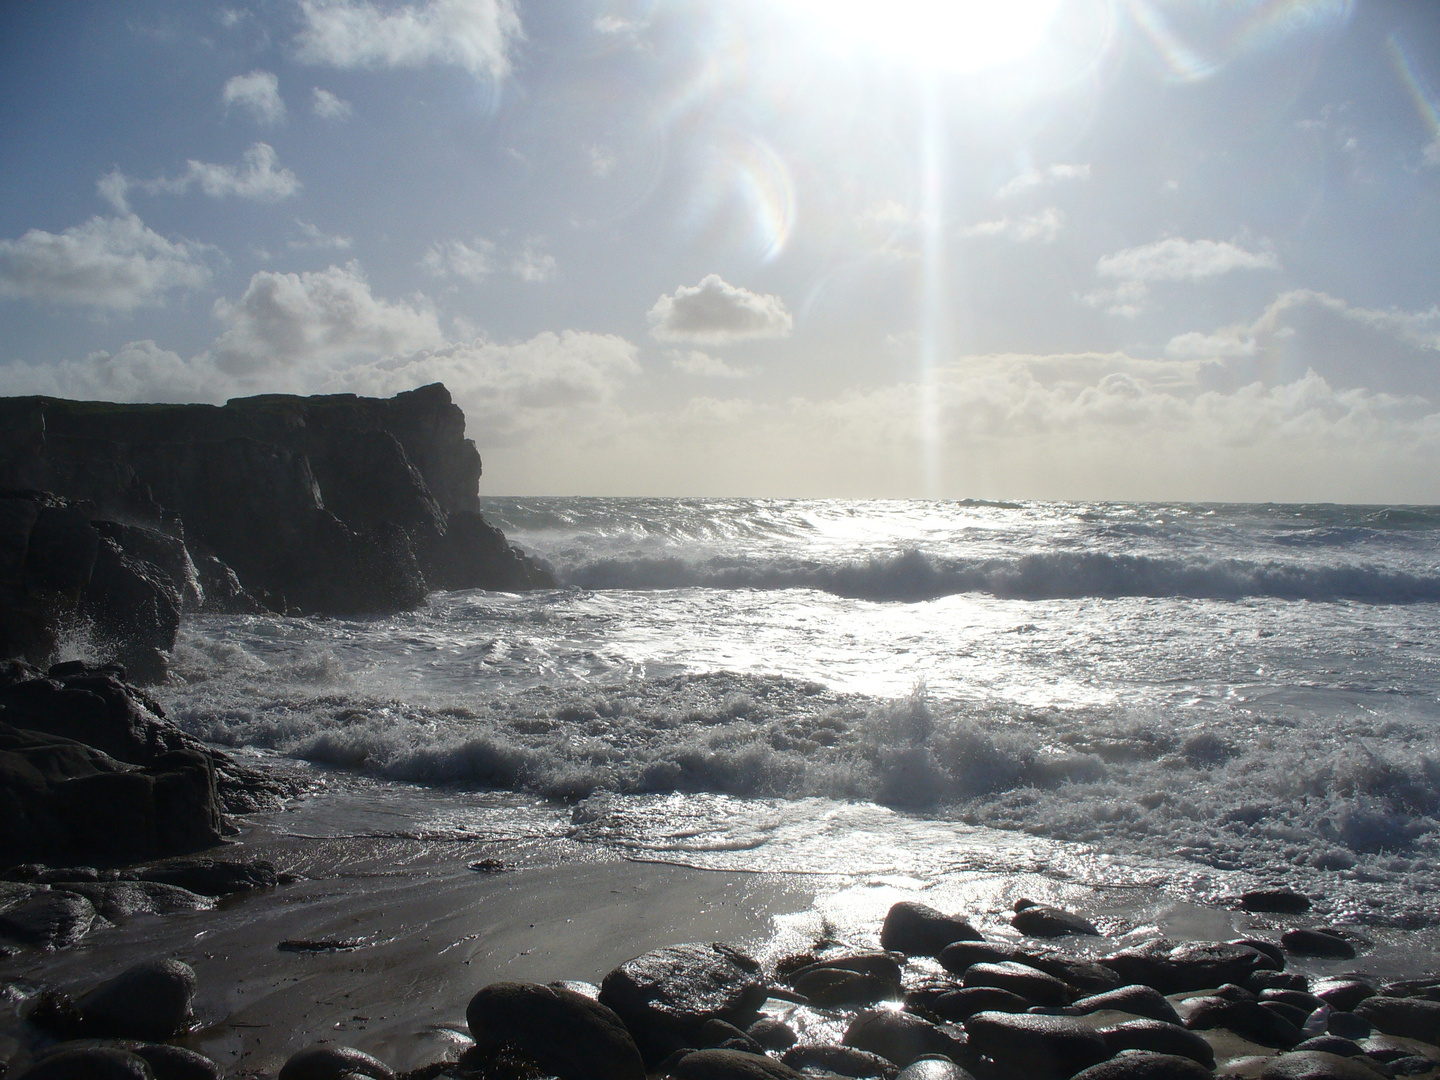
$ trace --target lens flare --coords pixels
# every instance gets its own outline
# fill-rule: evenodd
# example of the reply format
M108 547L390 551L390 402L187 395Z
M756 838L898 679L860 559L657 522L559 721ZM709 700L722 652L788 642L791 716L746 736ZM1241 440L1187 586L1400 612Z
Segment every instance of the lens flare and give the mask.
M1205 8L1188 8L1161 0L1125 0L1132 23L1151 47L1171 78L1182 83L1208 79L1240 57L1293 40L1296 35L1321 33L1345 25L1353 14L1354 0L1235 0ZM1183 31L1165 14L1167 9L1178 18L1188 17L1188 24Z
M1387 45L1393 66L1399 79L1409 95L1426 130L1430 142L1425 152L1427 161L1435 156L1440 164L1440 112L1418 77L1414 64L1393 32L1388 38Z
M895 0L879 6L866 0L788 0L810 29L828 38L841 50L874 52L900 62L955 72L977 72L1009 63L1023 57L1039 44L1060 4L1060 0Z

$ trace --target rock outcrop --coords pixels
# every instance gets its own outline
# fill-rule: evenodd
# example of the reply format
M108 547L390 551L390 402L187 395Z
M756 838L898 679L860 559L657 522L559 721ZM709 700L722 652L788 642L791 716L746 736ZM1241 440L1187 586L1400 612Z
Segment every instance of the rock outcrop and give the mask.
M435 384L383 400L344 395L309 397L267 395L212 405L123 405L36 397L0 399L0 595L6 613L0 625L0 655L24 655L39 663L51 660L57 624L73 614L125 643L109 651L139 679L155 678L153 651L168 651L182 609L248 610L259 600L280 613L381 614L418 606L429 588L527 589L554 585L548 570L513 547L480 514L477 488L482 464L473 442L464 437L465 418L443 385Z

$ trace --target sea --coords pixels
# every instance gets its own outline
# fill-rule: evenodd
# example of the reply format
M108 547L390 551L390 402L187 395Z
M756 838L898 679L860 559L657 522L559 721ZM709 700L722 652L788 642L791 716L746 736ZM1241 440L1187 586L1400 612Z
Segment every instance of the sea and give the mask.
M487 498L482 510L515 544L552 566L560 587L531 593L438 592L417 612L363 619L204 615L185 620L161 703L182 728L250 762L290 770L320 790L349 793L348 812L331 827L428 839L551 836L683 866L924 880L971 870L1033 873L1090 885L1146 884L1192 904L1224 904L1243 888L1282 882L1320 899L1330 921L1436 933L1440 909L1440 507L616 498Z

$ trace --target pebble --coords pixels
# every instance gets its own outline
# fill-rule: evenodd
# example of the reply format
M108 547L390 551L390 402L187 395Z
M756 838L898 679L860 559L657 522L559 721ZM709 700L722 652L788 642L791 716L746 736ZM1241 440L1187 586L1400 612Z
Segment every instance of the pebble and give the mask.
M763 1017L747 1028L747 1034L766 1050L781 1052L795 1045L799 1038L793 1029L781 1021L768 1017Z
M1343 976L1316 980L1309 991L1336 1010L1353 1012L1361 1002L1376 995L1376 989L1364 980Z
M1187 1057L1140 1050L1125 1051L1106 1061L1079 1072L1073 1080L1213 1080L1210 1070Z
M1017 901L1017 908L1011 919L1011 925L1022 933L1033 937L1052 938L1070 935L1083 936L1100 936L1100 932L1094 924L1080 915L1051 905L1028 903L1022 907Z
M1243 893L1241 899L1241 906L1244 911L1290 914L1304 914L1311 909L1311 901L1305 895L1286 887L1251 890Z
M1260 1074L1260 1080L1380 1080L1382 1074L1361 1059L1343 1057L1320 1051L1302 1051L1282 1054L1273 1059Z
M1351 942L1333 933L1318 929L1292 929L1282 935L1282 944L1287 951L1299 955L1312 956L1333 959L1353 959L1357 954Z
M1008 990L990 986L975 986L946 993L930 1003L930 1009L940 1019L952 1022L961 1021L979 1012L989 1011L1012 1013L1022 1013L1034 1006L1035 1002Z
M1152 1019L1138 1019L1099 1029L1107 1047L1112 1054L1127 1050L1142 1050L1189 1058L1208 1068L1213 1068L1215 1063L1214 1049L1205 1038L1179 1025Z
M762 1054L756 1054L730 1049L704 1049L685 1054L672 1068L669 1075L677 1080L802 1080L799 1072L781 1062ZM581 1076L595 1075L582 1073Z
M473 996L466 1010L466 1019L477 1047L486 1050L512 1044L549 1074L565 1080L645 1080L645 1067L635 1042L621 1020L611 1009L581 994L561 988L521 982L497 982L484 987Z
M96 1034L151 1040L163 1040L178 1034L190 1023L196 987L196 974L189 965L171 958L157 958L134 965L78 999L76 1003L88 1031Z
M958 1041L937 1026L915 1016L891 1010L871 1010L860 1014L848 1025L842 1041L844 1045L876 1054L903 1068L921 1056L933 1054L951 1057L961 1049Z
M1284 989L1306 992L1310 989L1308 980L1303 974L1295 972L1287 972L1269 969L1256 969L1242 980L1241 985L1257 993L1267 989Z
M820 1007L836 1007L869 1005L883 1000L899 998L900 994L899 982L886 980L862 973L829 967L812 967L794 977L791 986L813 1004Z
M864 1080L875 1078L879 1080L893 1080L899 1070L893 1062L880 1055L849 1046L812 1044L793 1048L782 1054L781 1061L795 1069L808 1071L818 1069L841 1076Z
M1352 1040L1333 1035L1322 1035L1305 1040L1294 1047L1294 1052L1321 1051L1343 1057L1354 1057L1364 1055L1364 1050Z
M970 1047L994 1061L1003 1072L1024 1074L1028 1080L1065 1080L1081 1070L1097 1064L1110 1056L1104 1038L1097 1032L1081 1025L1074 1018L988 1012L969 1017L963 1025Z
M1085 1014L1101 1011L1114 1010L1175 1025L1181 1024L1181 1019L1172 1004L1156 990L1150 987L1136 984L1079 999L1072 1006Z
M897 1075L896 1080L976 1080L971 1074L949 1059L941 1057L923 1057L913 1062Z
M1116 972L1126 982L1148 985L1166 995L1209 989L1226 983L1238 984L1257 968L1269 966L1269 959L1252 947L1215 942L1188 942L1177 944L1161 938L1137 947L1126 949L1102 958L1100 963Z
M948 915L928 905L911 901L900 901L889 909L881 929L880 940L882 947L909 955L936 956L948 945L958 941L982 939L982 935L964 918Z
M386 1064L366 1053L350 1047L316 1044L301 1050L290 1057L279 1071L278 1080L355 1080L362 1077L371 1080L395 1080L395 1074Z

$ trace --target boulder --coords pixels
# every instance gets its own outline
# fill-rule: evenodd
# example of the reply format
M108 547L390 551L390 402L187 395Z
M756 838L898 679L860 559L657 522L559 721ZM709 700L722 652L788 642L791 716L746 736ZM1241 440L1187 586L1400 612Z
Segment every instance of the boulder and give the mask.
M1440 1044L1440 1002L1419 998L1396 998L1376 995L1365 998L1354 1007L1354 1013L1385 1034L1418 1040L1434 1045Z
M856 1080L893 1080L899 1070L893 1062L878 1054L848 1046L807 1044L790 1048L783 1053L781 1060L793 1069L807 1071L820 1070Z
M1070 988L1061 980L1024 964L1013 962L973 964L965 973L962 980L964 987L991 987L1006 990L1044 1006L1063 1006L1071 1000Z
M1308 897L1290 888L1281 886L1257 889L1244 892L1241 897L1241 906L1244 911L1289 914L1304 914L1310 910L1311 902Z
M1259 992L1259 1001L1277 1001L1303 1011L1307 1015L1328 1004L1322 999L1307 992L1287 989L1268 988Z
M888 952L861 952L832 956L828 956L794 970L788 977L792 986L796 985L796 981L813 971L823 969L839 970L872 976L893 985L898 993L904 969L904 955Z
M1309 991L1336 1010L1354 1012L1362 1001L1377 994L1375 987L1365 980L1351 976L1340 976L1318 979L1309 987Z
M280 882L280 876L273 863L261 859L241 860L217 858L206 856L193 856L166 859L126 871L135 880L160 883L181 888L204 896L219 897L252 890L275 887Z
M762 1054L748 1053L731 1049L704 1049L685 1054L671 1069L669 1075L677 1080L802 1080L798 1072L781 1062Z
M1343 1057L1351 1057L1364 1056L1365 1050L1352 1040L1331 1034L1327 1034L1306 1039L1293 1048L1293 1052L1307 1052L1312 1051L1323 1052Z
M948 1059L941 1057L923 1057L913 1062L898 1074L896 1080L974 1080L973 1076L967 1071Z
M960 1022L979 1012L993 1012L1022 1013L1035 1006L1036 1002L1006 989L982 985L978 985L942 995L930 1003L929 1011L943 1021Z
M161 958L136 964L78 999L77 1004L87 1030L96 1034L132 1039L161 1040L173 1037L190 1023L196 986L195 972L185 963L169 958Z
M798 1037L793 1029L784 1023L771 1017L762 1017L747 1029L746 1034L767 1051L783 1052L796 1044Z
M1088 920L1077 914L1052 905L1030 903L1023 907L1018 906L1011 919L1011 925L1020 932L1032 937L1053 938L1070 935L1089 936L1100 936L1100 931Z
M465 1016L477 1047L484 1050L507 1044L516 1048L550 1074L565 1080L645 1080L645 1068L637 1046L621 1020L611 1009L581 994L563 988L516 982L497 982L482 989L472 997Z
M847 1028L842 1041L844 1045L878 1055L903 1068L923 1055L936 1054L952 1058L961 1051L962 1044L937 1026L910 1014L889 1010L871 1010L858 1015Z
M145 1060L157 1080L222 1080L222 1071L217 1063L201 1054L185 1048L158 1043L136 1043L125 1046L133 1053Z
M317 1044L298 1051L287 1060L278 1074L278 1080L359 1080L364 1077L370 1080L396 1080L393 1070L376 1058L357 1049L348 1047Z
M1276 942L1258 937L1246 937L1229 940L1226 944L1253 948L1271 961L1269 966L1276 971L1283 971L1286 965L1286 955L1282 946Z
M943 949L938 959L946 969L961 975L973 964L1013 962L1027 965L1063 981L1081 993L1098 993L1121 986L1122 978L1108 967L1051 950L1025 949L1005 943L993 942L957 942Z
M155 882L121 881L58 882L54 888L83 896L89 900L101 917L112 922L119 922L138 914L169 914L181 911L207 910L215 905L212 899L179 887Z
M157 1080L147 1062L141 1057L125 1049L97 1046L67 1047L63 1045L14 1075L16 1080Z
M92 903L82 895L46 887L38 887L17 893L8 889L0 898L0 937L17 943L50 950L70 947L80 941L100 919Z
M1356 954L1354 946L1344 938L1336 934L1320 929L1292 929L1282 935L1282 945L1288 951L1297 955L1312 956L1334 959L1353 959Z
M1071 1018L1028 1014L980 1013L966 1020L963 1025L968 1041L968 1048L991 1059L1004 1072L1024 1075L1031 1080L1063 1080L1106 1059L1111 1055L1101 1035Z
M1360 1059L1343 1057L1328 1053L1312 1051L1305 1051L1281 1054L1273 1059L1260 1074L1260 1080L1377 1080L1384 1075Z
M1142 1019L1124 1022L1100 1029L1100 1033L1112 1055L1127 1050L1143 1050L1163 1054L1187 1057L1212 1070L1215 1064L1215 1050L1205 1038L1177 1024L1151 1019Z
M1329 1033L1346 1039L1357 1040L1369 1037L1373 1032L1373 1027L1367 1020L1353 1012L1332 1010L1326 1020L1326 1028Z
M1082 1014L1104 1011L1117 1011L1170 1024L1180 1025L1181 1018L1169 1001L1154 988L1136 984L1075 1000L1072 1006Z
M815 1006L825 1008L869 1005L883 1000L899 998L901 989L897 980L893 982L870 975L836 968L814 967L796 976L791 982L795 989Z
M678 1049L696 1046L700 1029L706 1020L719 1019L743 1027L754 1021L756 1011L767 995L767 986L758 963L744 953L724 944L694 944L675 946L641 955L612 970L602 981L599 1002L617 1014L633 1036L648 1066L657 1063Z
M1212 1072L1189 1057L1139 1050L1129 1050L1111 1059L1077 1073L1074 1080L1212 1080Z
M1124 982L1147 985L1166 995L1212 988L1227 983L1239 983L1258 967L1268 965L1268 958L1252 947L1215 942L1190 942L1175 944L1164 939L1158 939L1138 947L1122 950L1100 959L1100 963L1115 972Z
M1301 973L1258 968L1241 980L1241 985L1257 993L1267 989L1286 989L1302 991L1309 991L1309 980Z
M947 915L928 905L911 901L900 901L889 909L881 929L880 940L884 948L909 955L936 956L948 945L957 941L982 940L982 935L964 918Z
M1250 1041L1264 1046L1287 1049L1297 1044L1302 1038L1300 1028L1255 1001L1233 1001L1218 997L1195 999L1185 1025L1193 1030L1226 1029Z

